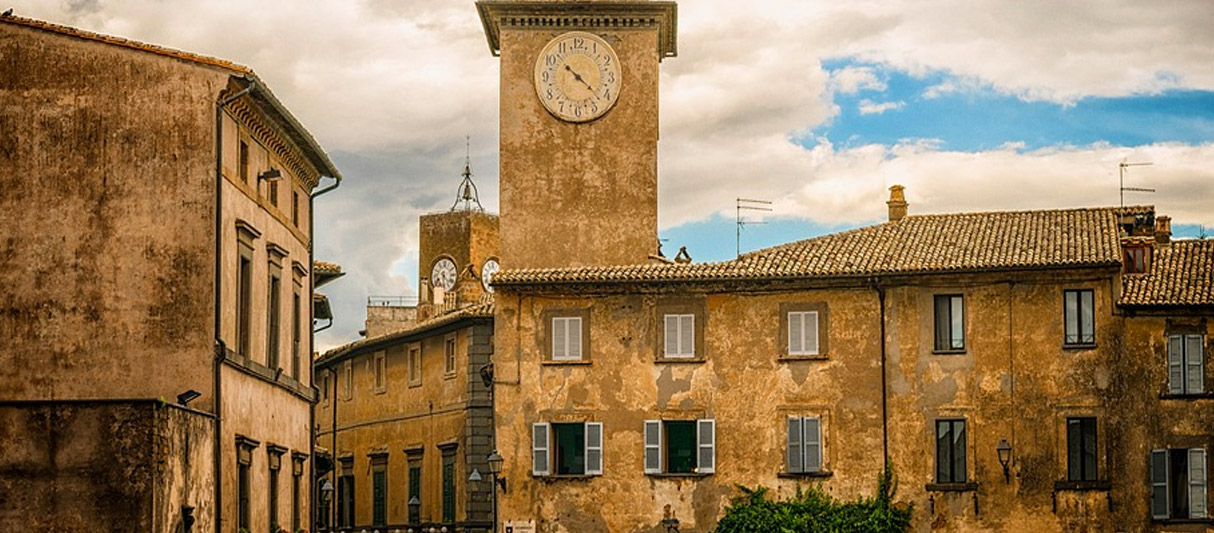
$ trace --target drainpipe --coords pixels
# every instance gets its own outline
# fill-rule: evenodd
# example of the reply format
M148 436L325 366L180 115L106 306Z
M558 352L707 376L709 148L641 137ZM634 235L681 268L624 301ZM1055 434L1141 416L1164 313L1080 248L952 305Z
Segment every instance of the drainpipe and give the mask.
M214 478L214 510L213 514L216 533L222 533L222 401L221 370L226 354L226 346L221 336L222 296L222 258L223 226L222 189L223 185L222 164L223 140L222 132L224 108L231 103L249 93L256 87L256 80L249 80L249 85L240 91L217 102L215 115L216 135L215 154L216 158L215 173L215 204L214 247L215 251L213 322L215 355L213 361L213 407L215 415L214 428L213 462Z
M308 197L308 216L309 228L308 232L309 278L309 292L307 296L309 317L312 317L312 299L315 292L315 276L313 270L314 263L315 219L314 203L315 198L337 188L341 182L341 176L334 176L334 183L326 187L312 193ZM315 530L318 514L317 503L319 499L315 461L315 438L311 435L315 426L315 405L319 398L313 398L310 411L309 440L309 450L312 463L310 486L310 513L311 517L309 530ZM315 333L330 328L334 322L330 319L328 325L318 330L313 327L309 319L309 351L315 353ZM315 385L315 370L312 363L312 356L310 353L308 367L309 379L313 392L317 389ZM336 401L332 403L335 414ZM332 524L326 524L331 528Z
M879 302L880 328L879 332L880 338L881 395L882 430L883 446L883 469L889 465L890 459L888 441L888 404L887 371L886 324L886 311L885 306L886 296L885 289L879 285L877 278L870 278L871 287L877 292Z

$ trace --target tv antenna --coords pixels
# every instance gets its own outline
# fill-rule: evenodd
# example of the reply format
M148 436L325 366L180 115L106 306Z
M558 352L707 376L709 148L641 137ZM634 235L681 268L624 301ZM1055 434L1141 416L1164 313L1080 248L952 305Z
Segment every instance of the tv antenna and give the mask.
M451 209L454 213L463 201L463 211L473 211L484 212L483 207L479 201L479 192L475 184L472 180L472 174L470 168L470 136L466 136L466 151L465 166L461 175L463 179L457 192L457 197L455 202Z
M743 219L743 211L772 211L772 202L764 200L736 198L736 257L740 257L740 237L743 227L747 224L767 224L763 221L747 220Z
M1124 184L1124 176L1127 168L1134 166L1148 166L1153 165L1153 162L1127 162L1123 161L1118 164L1119 168L1120 189L1120 203L1122 208L1124 208L1124 193L1128 191L1133 192L1138 192L1153 193L1157 191L1153 188L1126 187Z

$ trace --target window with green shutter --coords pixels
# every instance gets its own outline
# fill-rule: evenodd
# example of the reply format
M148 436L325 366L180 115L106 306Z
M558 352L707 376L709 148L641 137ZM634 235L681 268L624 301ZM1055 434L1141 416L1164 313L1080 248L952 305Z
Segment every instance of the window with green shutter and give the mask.
M382 463L373 466L372 479L373 485L372 490L373 502L373 525L380 526L386 525L386 512L387 490L386 467L386 463Z
M421 457L415 458L410 458L408 465L408 489L409 499L407 500L408 514L408 523L417 525L420 521L422 469Z
M456 509L455 464L455 448L443 450L442 465L442 518L443 522L450 523L455 521Z

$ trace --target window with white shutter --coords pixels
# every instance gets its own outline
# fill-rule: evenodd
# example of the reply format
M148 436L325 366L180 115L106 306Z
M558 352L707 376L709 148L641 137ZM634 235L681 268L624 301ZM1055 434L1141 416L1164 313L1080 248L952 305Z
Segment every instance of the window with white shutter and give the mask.
M1205 518L1207 514L1206 455L1204 449L1196 448L1188 450L1189 484L1189 518Z
M695 357L695 314L666 314L664 318L664 356L670 358L690 358Z
M582 360L582 317L557 317L552 319L552 359L559 361Z
M647 420L644 424L644 473L662 473L661 452L661 445L662 439L661 434L662 422L655 420Z
M550 458L549 454L550 446L550 426L546 423L533 423L532 440L533 470L533 476L546 476L550 474Z
M1170 514L1169 490L1168 457L1168 450L1152 450L1150 458L1151 500L1151 511L1153 519L1167 519Z
M711 473L715 472L715 421L712 419L702 419L697 421L697 434L698 452L697 473Z
M602 423L594 422L587 422L585 425L585 473L588 475L601 475L603 471L602 444L603 437L602 430Z
M1203 519L1208 516L1207 499L1207 469L1206 450L1201 448L1183 449L1153 450L1150 455L1151 507L1152 518L1157 520L1176 519Z
M814 311L803 311L801 312L791 312L787 313L788 333L788 355L819 355L818 330L818 313Z
M1172 335L1168 337L1167 348L1168 386L1169 393L1178 395L1189 394L1200 394L1204 392L1205 375L1204 370L1204 349L1205 337L1201 335Z
M820 419L816 417L789 417L787 427L787 439L788 473L809 473L820 472L822 467L822 440Z

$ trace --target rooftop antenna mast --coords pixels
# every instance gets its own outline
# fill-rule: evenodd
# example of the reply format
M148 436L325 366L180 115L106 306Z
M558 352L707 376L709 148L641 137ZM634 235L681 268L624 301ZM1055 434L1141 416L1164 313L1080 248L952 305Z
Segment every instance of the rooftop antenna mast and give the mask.
M767 224L763 221L745 220L743 217L743 211L772 211L772 202L764 200L736 198L736 256L740 258L740 237L743 227L747 224Z
M1123 161L1118 164L1119 168L1120 190L1120 204L1123 209L1125 207L1124 198L1125 191L1136 192L1140 192L1153 193L1157 191L1153 188L1126 187L1124 184L1124 175L1128 167L1135 166L1148 166L1153 165L1153 162L1127 162Z
M454 213L462 201L464 211L473 211L484 212L483 207L479 201L479 194L476 186L472 179L472 174L470 168L470 137L466 135L466 154L465 167L462 173L463 179L457 192L457 198L451 209Z

